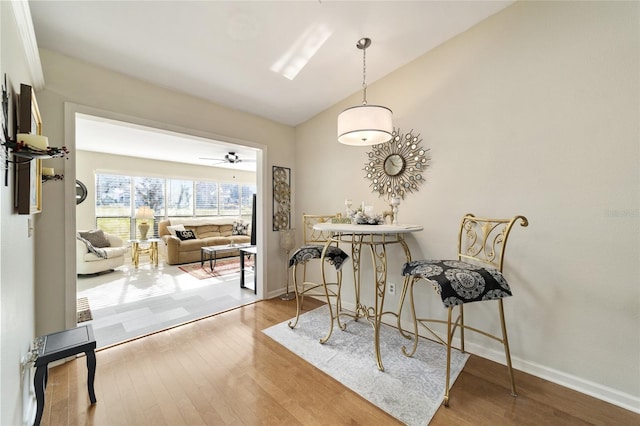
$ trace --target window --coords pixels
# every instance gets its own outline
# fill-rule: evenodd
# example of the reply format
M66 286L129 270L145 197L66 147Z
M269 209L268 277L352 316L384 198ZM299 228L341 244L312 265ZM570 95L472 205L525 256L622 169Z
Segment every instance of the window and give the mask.
M163 212L164 208L165 194L164 195L165 178L136 177L134 178L135 198L135 208L146 206L150 207L154 212L157 215Z
M187 180L167 179L167 216L193 216L193 188L194 182L191 180Z
M171 217L228 216L241 216L247 219L251 218L252 196L256 191L256 185L245 185L208 181L198 181L174 178L136 177L108 174L96 174L96 226L107 232L115 234L126 240L136 237L136 211L139 207L148 206L153 210L155 216L153 235L157 235L157 222L160 218Z
M127 176L101 174L96 176L96 206L95 210L96 218L96 226L108 233L117 235L124 239L130 239L131 219L131 178Z
M252 213L252 197L256 192L256 185L242 185L241 190L241 197L240 202L241 212L241 216L250 218Z
M196 198L195 215L218 215L218 184L213 182L196 182Z
M96 215L101 216L118 216L129 215L131 208L131 178L126 176L114 175L96 175Z
M240 212L240 202L239 185L235 184L224 183L220 184L219 199L219 211L221 216L230 215L238 215Z

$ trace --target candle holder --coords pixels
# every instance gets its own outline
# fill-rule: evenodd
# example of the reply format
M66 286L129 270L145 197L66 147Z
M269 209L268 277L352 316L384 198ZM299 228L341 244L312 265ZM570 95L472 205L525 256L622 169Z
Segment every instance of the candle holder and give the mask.
M345 202L345 207L346 217L351 217L354 212L352 209L352 200L350 199L346 199Z
M400 203L400 198L398 197L392 197L390 201L390 205L392 206L392 210L393 214L392 222L393 226L398 224L398 206Z

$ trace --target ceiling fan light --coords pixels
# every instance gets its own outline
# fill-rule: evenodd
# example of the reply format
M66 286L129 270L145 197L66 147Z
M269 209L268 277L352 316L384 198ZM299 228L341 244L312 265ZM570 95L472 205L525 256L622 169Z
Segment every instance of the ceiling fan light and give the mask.
M237 163L241 161L239 155L234 152L229 152L229 153L225 155L225 159L230 163L233 164Z
M393 130L392 111L387 107L375 105L361 105L348 108L341 113L338 117L337 133L339 142L346 145L361 146L373 145L386 142L391 139Z

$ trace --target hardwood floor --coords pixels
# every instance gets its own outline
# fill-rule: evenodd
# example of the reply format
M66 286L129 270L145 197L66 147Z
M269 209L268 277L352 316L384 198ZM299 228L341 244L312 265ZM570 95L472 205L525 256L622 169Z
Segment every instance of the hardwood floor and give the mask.
M274 299L260 302L97 352L96 405L90 406L86 386L86 365L84 357L51 369L47 388L43 425L314 425L395 425L399 422L264 335L261 330L295 316L295 303ZM523 373L517 372L518 398L509 395L507 374L504 366L472 356L453 387L449 408L441 407L432 420L432 425L517 425L562 424L626 425L640 424L640 415ZM320 302L306 300L307 309L316 308Z

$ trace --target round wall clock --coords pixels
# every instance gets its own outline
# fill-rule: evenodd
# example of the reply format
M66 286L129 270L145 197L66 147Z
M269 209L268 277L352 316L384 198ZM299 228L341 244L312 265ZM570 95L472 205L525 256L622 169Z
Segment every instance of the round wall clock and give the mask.
M424 173L429 160L427 153L429 149L424 149L421 145L422 140L418 134L414 134L413 130L403 135L398 128L392 134L391 140L385 143L372 145L372 151L367 153L368 159L364 166L365 176L369 181L372 191L382 197L400 197L404 199L405 195L418 190L418 185L424 181Z
M77 205L81 203L87 198L87 194L88 192L86 187L81 181L77 180L76 181L76 186L75 184L76 194L76 203Z
M385 160L383 165L385 173L390 176L396 176L400 174L404 170L405 166L405 161L403 157L398 154L390 154Z

